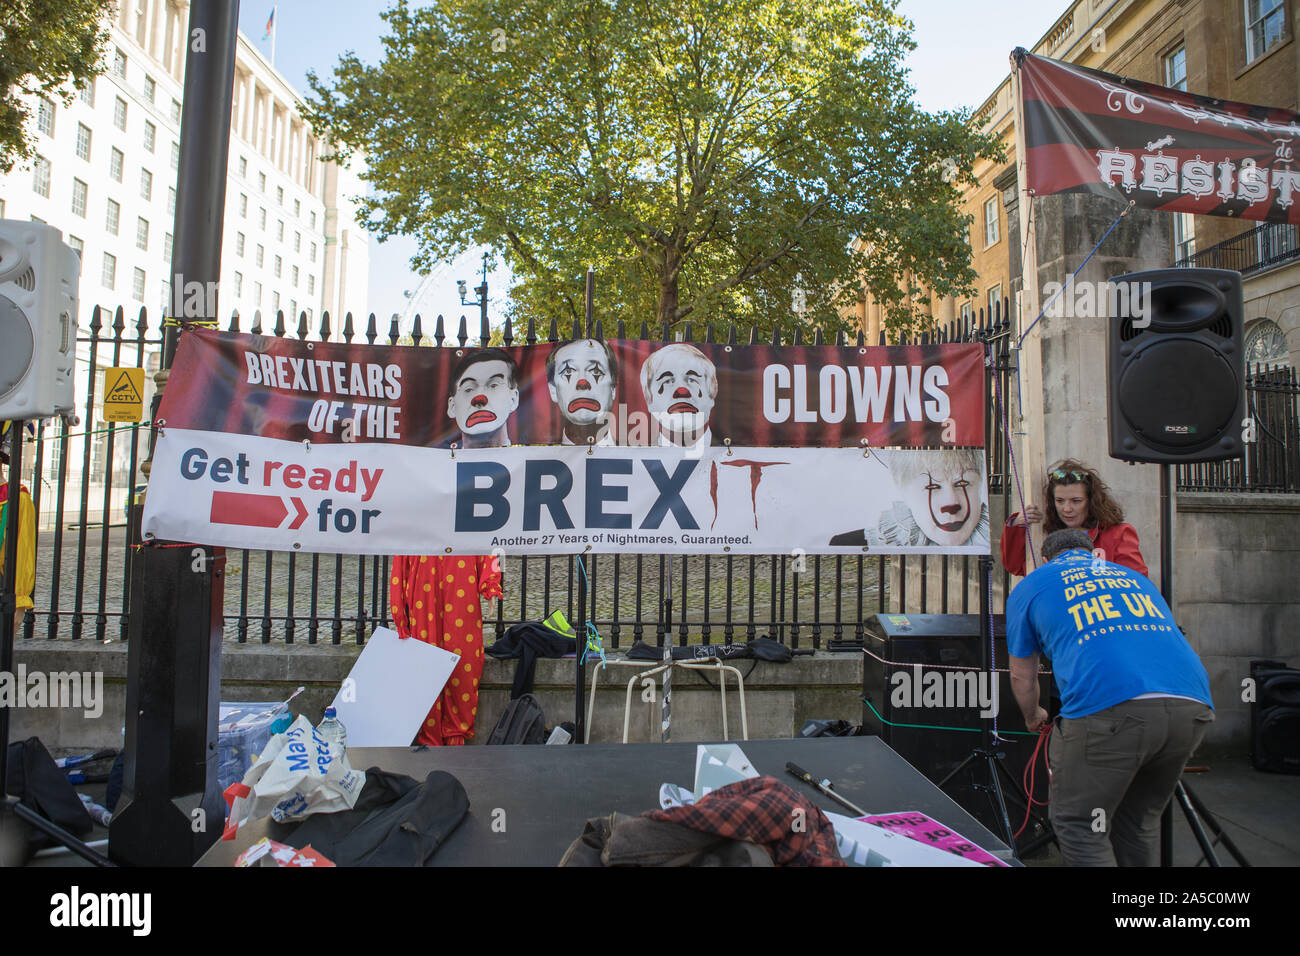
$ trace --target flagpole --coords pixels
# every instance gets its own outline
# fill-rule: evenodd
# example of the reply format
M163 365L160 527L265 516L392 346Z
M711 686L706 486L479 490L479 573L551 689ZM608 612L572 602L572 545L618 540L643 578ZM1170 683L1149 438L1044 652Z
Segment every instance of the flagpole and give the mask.
M271 45L270 58L271 66L274 67L275 58L276 38L278 30L278 20L276 17L277 9L273 6L271 32Z
M1018 443L1026 497L1022 505L1033 502L1038 484L1038 476L1046 469L1045 452L1041 343L1040 334L1031 334L1020 342L1017 362L1019 391L1014 435L1007 435L1008 446ZM1021 285L1017 310L1017 339L1039 314L1038 263L1036 236L1037 219L1032 214L1033 195L1028 185L1026 141L1019 58L1027 54L1022 47L1011 53L1011 75L1014 110L1017 179L1019 200L1017 204L1022 248ZM1033 527L1025 520L1026 550L1026 574L1034 568L1037 551L1032 546ZM1046 501L1037 503L1046 511Z

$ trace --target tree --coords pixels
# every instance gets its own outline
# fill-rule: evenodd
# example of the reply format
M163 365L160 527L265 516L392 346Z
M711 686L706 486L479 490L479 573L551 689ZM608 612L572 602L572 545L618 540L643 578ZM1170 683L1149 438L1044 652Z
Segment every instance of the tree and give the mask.
M837 309L858 300L864 287L890 306L890 323L898 329L915 321L908 307L926 287L938 295L961 294L974 279L958 191L978 157L996 157L998 145L969 128L964 113L927 114L914 104L901 59L914 45L893 0L452 0L415 10L401 0L384 15L392 29L381 64L369 67L349 53L335 67L332 86L310 75L309 119L336 144L341 158L363 151L372 194L361 199L362 213L381 235L412 234L420 243L414 266L422 270L476 242L502 251L520 284L512 290L512 317L571 321L582 313L582 276L589 264L597 270L599 315L674 327L689 320L787 326L800 302L804 320L833 331L846 326Z
M102 59L112 15L117 6L115 0L6 0L0 7L0 173L8 173L16 163L30 159L36 151L27 135L32 95L57 96L67 102L78 88L105 69Z

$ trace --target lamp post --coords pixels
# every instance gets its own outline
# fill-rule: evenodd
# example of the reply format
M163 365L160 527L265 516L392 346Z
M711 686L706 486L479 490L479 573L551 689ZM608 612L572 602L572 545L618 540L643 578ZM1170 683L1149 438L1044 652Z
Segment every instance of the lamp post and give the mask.
M490 254L485 252L482 257L483 261L482 272L482 282L474 290L478 297L476 301L467 301L466 296L467 289L465 280L456 280L462 307L480 307L481 329L481 335L486 345L486 339L490 333L487 310L488 306L488 293L487 276Z

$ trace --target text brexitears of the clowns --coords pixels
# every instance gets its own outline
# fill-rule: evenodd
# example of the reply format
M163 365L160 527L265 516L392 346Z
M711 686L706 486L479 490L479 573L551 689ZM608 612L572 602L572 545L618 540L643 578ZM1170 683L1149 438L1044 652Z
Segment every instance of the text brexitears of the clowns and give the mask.
M465 448L506 446L511 444L508 429L509 416L519 407L518 366L508 353L499 348L485 348L466 353L453 370L452 389L447 406L447 415L455 421L460 431L460 446Z

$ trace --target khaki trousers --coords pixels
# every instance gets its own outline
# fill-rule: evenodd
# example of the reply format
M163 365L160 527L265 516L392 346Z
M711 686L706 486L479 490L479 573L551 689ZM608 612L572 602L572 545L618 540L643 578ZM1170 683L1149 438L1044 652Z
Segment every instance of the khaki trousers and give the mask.
M1133 699L1081 718L1057 720L1047 752L1051 769L1050 817L1065 863L1071 866L1156 866L1160 816L1171 798L1188 758L1200 743L1215 713L1201 702L1178 698Z

